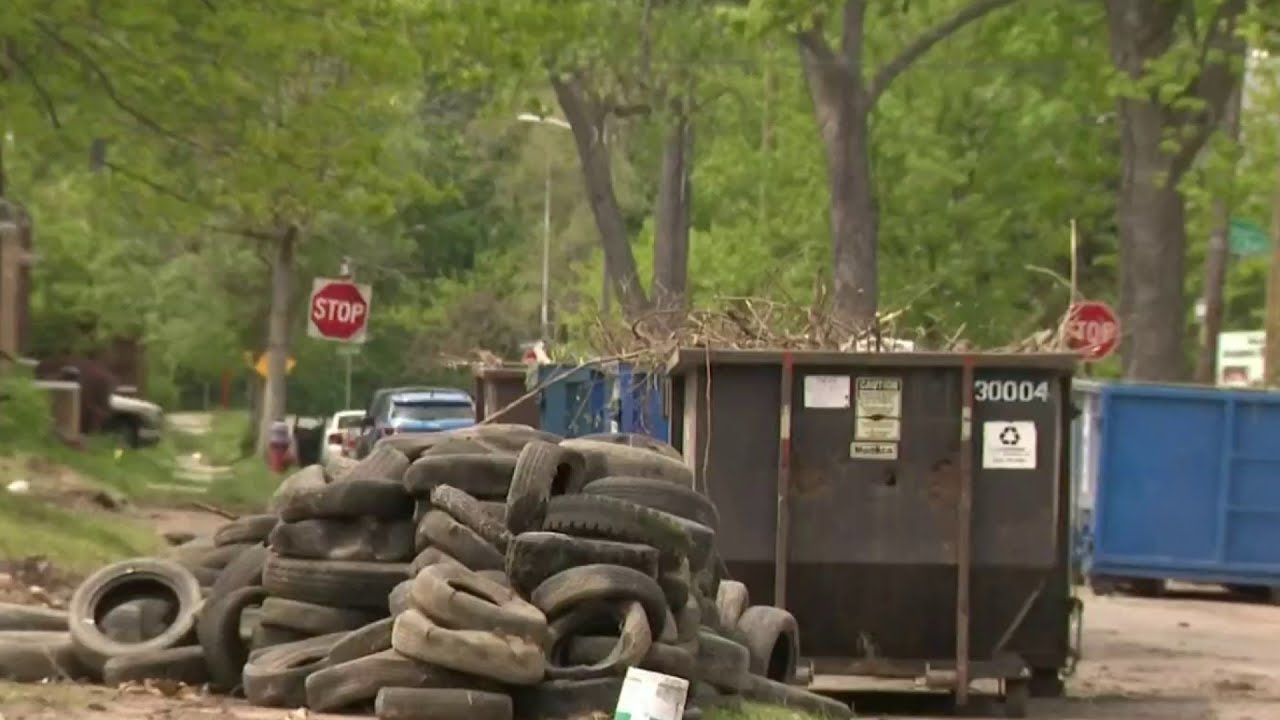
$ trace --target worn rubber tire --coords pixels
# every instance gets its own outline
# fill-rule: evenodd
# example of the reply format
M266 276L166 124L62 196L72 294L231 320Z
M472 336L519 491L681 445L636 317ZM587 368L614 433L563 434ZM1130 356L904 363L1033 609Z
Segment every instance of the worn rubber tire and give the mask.
M45 631L66 632L68 625L68 614L64 611L35 606L30 606L11 603L0 603L0 631Z
M612 443L583 439L571 439L563 442L562 446L580 452L586 460L588 482L607 477L643 477L663 480L687 487L693 487L693 469L681 459L672 458L651 450Z
M203 601L200 585L190 571L174 562L144 558L107 565L88 577L74 592L68 607L69 628L78 657L88 670L99 674L108 658L134 653L167 649L179 644L193 632L196 618ZM118 643L105 636L95 621L99 614L99 604L107 597L122 598L129 594L151 596L157 593L171 594L177 605L177 612L172 625L159 635L140 643Z
M386 650L337 664L330 664L312 673L305 679L306 707L313 712L333 712L363 708L373 703L381 688L482 688L498 689L496 684L408 658L392 650Z
M277 627L295 630L313 636L350 632L377 620L384 614L380 612L334 607L280 597L268 597L262 604L260 622Z
M381 520L373 517L339 519L312 519L278 524L270 534L269 543L272 549L282 556L307 559L376 562L407 562L413 557L415 525L408 519Z
M119 603L103 614L97 624L105 636L119 643L138 643L159 635L170 625L177 609L176 603L162 593L156 595L139 597Z
M570 568L548 578L530 594L530 601L552 621L581 603L593 601L637 601L643 606L654 637L661 636L668 613L666 600L661 589L653 578L633 569L614 565L595 564Z
M344 637L345 633L337 633L275 646L255 654L244 667L243 684L245 695L251 704L263 707L282 707L295 708L303 706L306 701L305 679L312 673L324 667L326 658L336 644Z
M391 616L393 617L408 609L412 602L411 597L412 587L414 581L410 579L402 582L396 585L389 594L388 601L388 609Z
M519 597L514 591L459 565L442 563L428 567L414 578L411 590L412 605L436 623L455 630L489 630L526 639L540 645L545 642L548 634L547 618L539 609Z
M567 643L585 631L599 626L602 621L613 626L616 636L616 644L603 656L586 664L548 662L547 678L554 680L581 680L624 675L627 668L638 665L651 649L654 639L643 606L635 601L619 602L589 602L580 604L557 618L550 624L549 658L567 657Z
M360 462L356 459L344 456L331 454L327 456L323 464L323 468L326 475L331 481L340 481L346 479L352 469Z
M327 658L327 665L332 666L391 649L391 636L394 617L388 617L376 621L349 633L334 645Z
M770 680L759 676L749 675L748 680L741 694L746 698L753 701L788 708L821 718L829 718L833 720L848 720L854 716L852 708L844 703L792 686Z
M515 456L495 454L459 454L455 455L427 455L416 460L404 475L404 483L409 493L416 497L428 497L437 486L447 484L482 500L497 500L506 498L516 463Z
M273 553L268 556L263 573L263 585L271 595L296 600L335 607L367 608L384 612L387 610L387 598L393 588L408 577L408 566L404 564L305 560L282 557Z
M197 625L197 636L207 665L211 683L214 687L227 692L235 691L240 686L243 669L249 655L249 648L241 634L241 618L245 610L251 606L260 604L266 596L265 589L250 586L238 589L209 599L202 610Z
M541 683L535 687L518 689L513 695L516 716L524 720L562 720L603 716L613 717L624 680L615 677L584 680L554 680Z
M513 702L510 696L501 692L487 692L457 688L425 688L386 687L378 691L375 703L375 715L380 720L513 720Z
M416 576L425 568L438 563L450 563L463 566L458 560L439 548L433 547L427 547L419 553L410 564L409 573L411 578Z
M296 492L280 505L279 513L282 521L291 523L307 519L371 517L392 520L399 518L409 519L413 512L413 501L399 481L392 479L358 479L353 476L339 482L331 483L323 487Z
M798 623L791 613L780 608L769 606L753 606L744 610L735 627L734 637L748 648L751 660L750 673L786 684L795 677L800 645Z
M210 675L202 647L196 645L149 651L113 657L106 662L103 669L103 683L112 686L128 682L141 682L147 680L170 680L193 686L203 685L209 681Z
M555 444L539 441L532 441L525 445L518 456L507 497L506 527L514 534L540 529L544 520L549 499L554 495L575 494L580 492L585 482L585 461L580 454Z
M200 568L216 571L223 569L244 551L255 544L249 543L215 546L209 541L197 540L173 549L169 556L174 561L192 570Z
M649 545L664 555L687 556L690 549L690 536L681 526L677 517L627 501L595 495L568 495L554 497L549 501L544 529L574 535Z
M282 645L299 642L311 638L307 634L292 629L275 627L267 624L260 623L254 630L251 640L250 660L263 650Z
M213 542L215 546L220 546L236 544L262 544L280 519L274 514L260 514L244 516L228 523L219 528L213 535Z
M12 630L0 631L0 679L16 682L36 682L48 679L55 680L74 680L83 677L84 671L78 659L70 635L63 631L34 631Z
M716 600L715 604L719 623L723 629L728 630L736 628L738 621L749 605L749 596L747 587L741 582L729 580L722 580L717 589Z
M431 502L434 507L445 512L457 521L477 534L486 542L500 552L505 553L509 545L512 535L503 522L486 509L485 504L466 493L452 486L446 484L437 486L431 493Z
M411 463L405 453L388 444L378 443L369 454L346 471L343 481L390 480L397 481L402 478Z
M320 465L311 465L300 469L282 481L273 494L267 505L267 512L277 514L279 509L283 504L288 503L295 494L314 491L329 484L332 480Z
M667 599L668 604L673 610L683 608L689 600L692 582L692 578L689 568L689 562L687 558L681 558L679 564L674 568L659 573L657 581Z
M210 587L209 597L214 598L247 587L260 586L262 582L262 573L268 550L265 545L254 545L247 548L218 573L217 577Z
M540 647L522 638L475 630L452 630L441 627L416 610L410 610L397 617L393 625L392 644L397 652L418 660L472 675L489 678L511 685L530 685L541 681L545 674L545 658Z
M698 635L701 630L701 601L696 593L691 593L684 607L674 610L675 644L696 649L696 644L698 640Z
M696 676L696 657L686 649L670 644L654 642L647 653L636 665L640 668L687 679ZM577 665L587 665L597 663L609 655L619 641L617 637L599 636L580 636L569 639L564 662Z
M528 532L516 536L509 547L505 559L505 570L515 588L527 595L550 576L573 567L591 564L608 564L629 567L656 579L658 568L658 550L646 545L576 537L557 532Z
M652 451L676 460L683 460L683 456L674 446L650 436L638 433L614 432L607 433L593 433L580 436L576 439L611 443Z
M605 496L629 501L704 525L713 531L719 527L719 517L715 506L710 499L692 488L659 479L630 477L605 477L587 484L583 490L584 494Z
M750 654L746 647L734 641L709 632L704 631L699 634L697 664L700 679L723 691L740 692L745 688L749 678Z
M433 546L438 548L472 570L501 570L504 566L504 555L487 542L478 534L441 510L434 510L426 515L419 524L415 538L415 545L420 550Z

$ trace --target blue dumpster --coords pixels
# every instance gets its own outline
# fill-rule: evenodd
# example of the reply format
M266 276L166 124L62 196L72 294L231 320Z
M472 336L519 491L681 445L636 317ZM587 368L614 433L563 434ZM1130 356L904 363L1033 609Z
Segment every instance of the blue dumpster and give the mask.
M1146 384L1115 383L1102 385L1098 391L1098 460L1089 574L1091 581L1132 581L1150 583L1174 580L1246 587L1280 588L1280 392Z
M607 410L611 384L609 376L599 368L546 364L537 366L526 376L529 389L542 386L539 396L540 429L566 437L578 437L583 435L611 431L611 425Z
M617 425L620 432L638 433L669 442L669 429L663 406L663 375L656 372L651 373L638 370L628 363L619 363L614 369L614 394L617 407Z

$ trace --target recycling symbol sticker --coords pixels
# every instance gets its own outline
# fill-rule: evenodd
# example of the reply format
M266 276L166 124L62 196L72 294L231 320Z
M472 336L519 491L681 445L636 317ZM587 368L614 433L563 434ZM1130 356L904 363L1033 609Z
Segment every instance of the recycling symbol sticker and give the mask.
M982 436L983 442L982 467L986 469L1007 470L1020 470L1035 469L1037 465L1037 428L1034 421L1002 421L984 421Z

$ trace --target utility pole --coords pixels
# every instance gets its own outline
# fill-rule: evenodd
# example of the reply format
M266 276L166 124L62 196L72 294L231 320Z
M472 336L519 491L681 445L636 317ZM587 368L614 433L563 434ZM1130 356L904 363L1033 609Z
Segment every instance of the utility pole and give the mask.
M1272 244L1266 292L1264 364L1264 386L1275 387L1280 384L1280 153L1276 155L1276 181L1273 194L1271 238Z
M352 371L353 357L357 350L357 346L340 345L337 350L344 356L344 402L342 408L351 409L352 381ZM351 262L349 257L344 257L341 262L339 274L340 278L350 282L354 282L354 276Z
M1205 277L1202 298L1204 316L1201 325L1200 344L1194 376L1196 383L1211 384L1215 381L1219 334L1222 326L1226 272L1230 250L1229 241L1234 181L1219 188L1213 206L1213 222L1205 262ZM1223 129L1233 143L1238 144L1240 140L1240 124L1245 86L1247 75L1242 75L1226 107L1222 123ZM1233 155L1232 168L1233 179L1237 163Z

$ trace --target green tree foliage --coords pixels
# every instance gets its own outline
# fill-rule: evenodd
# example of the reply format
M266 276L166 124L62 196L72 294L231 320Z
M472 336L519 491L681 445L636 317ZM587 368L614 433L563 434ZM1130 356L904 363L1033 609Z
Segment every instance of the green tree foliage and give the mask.
M831 30L845 2L662 3L457 0L425 4L375 0L325 5L228 1L115 4L18 0L0 19L0 144L5 196L25 204L38 222L33 325L38 353L91 348L114 336L139 335L146 345L153 389L168 402L197 403L229 373L238 403L259 380L244 361L266 349L273 250L286 227L300 230L288 310L291 408L319 413L341 405L344 362L332 345L304 337L305 299L313 276L333 274L345 255L374 290L370 340L353 361L355 405L376 385L433 379L467 382L441 367L486 351L509 357L538 331L544 182L551 175L551 305L562 343L582 349L601 315L603 259L600 216L573 132L516 121L518 113L560 114L552 78L574 77L608 115L601 126L622 233L609 263L615 283L630 259L645 302L651 301L664 151L675 121L686 115L692 128L688 293L696 306L740 296L772 297L802 305L830 295L832 256L828 163L794 35L824 13ZM1133 89L1116 80L1104 1L1042 0L1011 4L934 46L893 82L870 114L868 147L878 207L878 302L894 333L939 345L958 336L979 347L1000 347L1057 324L1070 299L1070 222L1080 229L1076 266L1082 295L1118 302L1122 125L1116 99ZM1186 289L1198 292L1213 199L1227 189L1240 215L1266 224L1276 154L1274 73L1270 88L1245 109L1241 147L1212 138L1178 186L1188 205ZM965 2L869 3L863 53L870 73ZM1225 328L1255 328L1260 321L1265 262L1235 259L1228 274ZM1180 45L1151 71L1162 86L1184 85L1196 72Z

